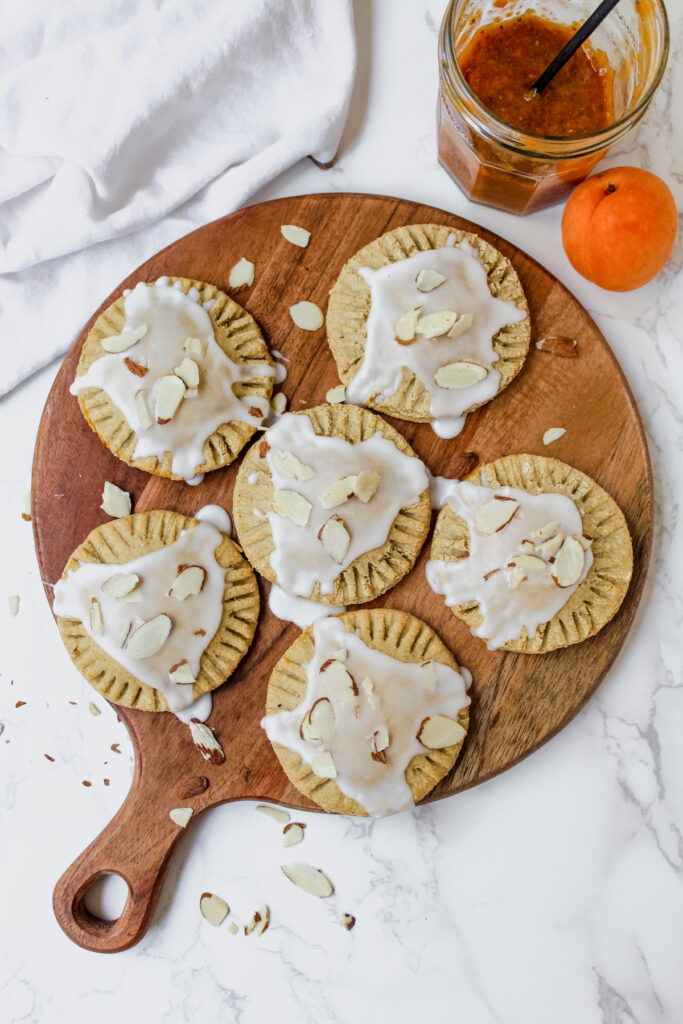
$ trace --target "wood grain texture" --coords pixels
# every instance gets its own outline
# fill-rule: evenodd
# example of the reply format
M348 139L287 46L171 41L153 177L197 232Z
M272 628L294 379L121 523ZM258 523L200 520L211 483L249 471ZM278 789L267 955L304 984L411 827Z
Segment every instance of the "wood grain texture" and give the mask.
M135 510L170 508L190 515L211 501L231 508L236 464L208 475L198 488L151 476L117 461L90 430L69 390L86 333L99 312L135 282L169 274L205 280L226 289L230 269L242 255L256 262L255 284L234 296L258 321L270 346L290 359L284 390L294 410L320 403L338 378L323 332L304 333L292 324L287 307L306 298L325 308L329 290L344 262L363 245L394 226L430 221L478 232L512 260L527 293L532 319L532 341L551 334L578 338L579 358L562 358L533 349L523 372L499 398L469 416L463 433L453 441L436 438L429 426L392 420L434 473L454 477L472 469L473 452L481 463L510 452L550 453L586 472L611 493L625 513L634 542L635 570L629 593L618 615L598 636L576 646L537 657L488 651L427 587L424 574L429 542L409 577L373 604L404 609L428 622L473 674L471 727L459 763L428 799L438 799L476 784L515 764L567 724L598 686L624 642L642 591L651 546L652 484L644 433L632 396L609 347L586 311L551 274L511 244L447 212L392 198L341 194L287 198L241 210L176 242L130 274L94 314L67 355L47 401L37 439L33 476L33 520L39 564L49 600L68 557L92 528L107 519L99 508L105 478L132 492ZM225 746L227 761L219 767L205 763L192 744L188 729L172 716L117 709L132 736L137 766L130 794L114 819L58 881L53 902L57 919L69 937L89 950L118 951L138 942L149 923L176 843L183 832L167 817L171 807L193 806L192 826L202 812L224 801L246 798L268 799L296 808L315 809L287 780L260 726L270 670L300 630L273 617L266 606L267 584L260 580L264 608L254 644L230 682L216 691L210 723ZM96 921L84 907L83 894L94 877L115 870L127 880L131 895L120 919L112 923ZM299 224L313 233L308 249L295 248L280 235L281 224ZM542 446L542 433L550 426L564 426L568 432L549 449Z

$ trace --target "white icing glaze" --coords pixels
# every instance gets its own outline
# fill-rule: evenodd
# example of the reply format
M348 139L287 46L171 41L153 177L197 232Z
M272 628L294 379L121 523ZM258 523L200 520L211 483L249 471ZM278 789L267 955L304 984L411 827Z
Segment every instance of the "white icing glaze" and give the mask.
M205 477L205 473L200 473L184 481L190 486L197 486L202 483Z
M575 585L563 588L558 587L551 578L552 565L548 564L542 572L529 574L527 579L513 588L509 563L522 552L521 541L532 540L533 532L556 520L565 537L583 534L581 516L574 502L564 495L554 493L533 495L523 490L511 487L490 488L465 481L452 481L448 490L447 501L455 513L466 521L469 533L469 557L453 562L430 560L426 568L427 581L434 591L444 596L447 605L452 606L469 601L478 601L483 620L480 626L472 629L473 635L486 639L489 649L498 649L509 641L519 639L525 626L528 636L533 636L538 626L549 621L557 614L589 571L593 559L590 549L585 552L583 572ZM476 510L490 500L494 494L515 499L521 505L512 520L496 533L485 535L475 528ZM484 576L496 569L500 570L485 580Z
M275 366L275 373L274 382L276 386L279 385L285 381L288 375L287 367L280 361L276 361Z
M442 508L450 494L455 494L457 487L460 482L456 479L433 475L428 469L431 504L433 510Z
M215 504L209 504L201 508L198 512L194 514L194 518L201 522L209 523L225 534L229 537L232 535L232 523L230 515L222 506Z
M163 693L171 710L177 712L192 704L192 685L172 683L169 678L169 669L186 658L194 675L198 675L201 656L220 625L226 572L216 561L213 553L222 541L221 533L209 523L200 522L198 526L183 531L174 543L123 564L83 563L54 586L54 613L60 616L81 621L85 630L108 655L136 677ZM115 643L129 623L132 630L162 613L170 616L173 625L167 640L156 654L144 659L133 658ZM201 565L207 572L201 592L182 601L167 594L177 576L179 565ZM137 573L141 579L137 591L141 600L133 602L117 599L101 589L103 583L116 574ZM99 602L104 624L104 635L93 635L90 618L93 597ZM205 630L205 636L194 635L197 629Z
M271 353L274 359L283 362L290 362L290 360L286 357L279 351L272 349Z
M414 503L428 486L426 470L420 459L400 452L392 441L378 433L355 445L341 438L317 436L308 416L285 413L267 433L269 448L267 459L275 490L292 490L303 496L313 505L307 526L297 526L290 519L271 510L268 515L275 547L269 558L279 584L287 593L309 597L316 582L320 582L322 594L332 594L336 577L359 556L384 544L392 524L400 509ZM354 498L335 508L325 510L320 503L321 496L332 483L366 469L375 470L380 476L379 488L368 504ZM346 556L340 564L334 561L317 537L321 528L333 514L341 517L351 538ZM274 456L277 451L289 451L316 472L314 478L300 481L281 475L275 467Z
M367 339L362 363L347 389L347 399L358 404L390 397L399 387L403 366L411 369L431 396L432 427L439 436L449 438L461 432L465 419L463 413L472 406L491 399L497 392L501 374L491 367L498 357L492 346L492 338L505 325L523 320L526 314L513 303L494 298L490 293L485 270L472 246L465 240L457 247L452 235L446 247L417 253L378 269L360 268L359 273L371 288L371 304L367 324ZM421 316L446 310L474 315L472 326L460 336L452 339L446 335L431 339L420 336L411 345L401 345L395 339L395 324L407 311L421 306ZM486 366L490 372L484 380L465 388L445 388L437 385L434 378L438 367L460 360L474 361ZM427 268L436 270L447 279L430 292L420 292L415 284L418 273Z
M264 717L261 723L270 740L297 752L308 765L316 753L325 749L331 753L337 772L336 782L343 793L359 802L373 816L391 814L413 805L412 794L405 780L405 770L413 756L427 751L415 737L423 718L441 713L457 720L458 711L470 704L466 691L471 681L471 674L465 668L459 673L445 665L435 662L436 685L433 694L422 683L420 664L402 662L365 645L357 634L346 632L340 618L326 617L312 625L316 652L307 667L307 691L302 703L294 710ZM358 685L359 695L349 704L334 699L335 731L329 743L315 745L302 739L298 730L302 719L315 700L325 695L319 668L343 648L348 652L346 665ZM371 741L373 734L381 725L390 731L386 764L371 759ZM368 677L372 681L372 695L368 694L361 682ZM355 707L361 708L357 718Z
M216 342L212 323L206 311L198 301L200 296L195 288L186 297L177 281L175 287L168 287L168 278L160 278L154 286L141 282L125 297L125 332L147 325L147 333L130 348L120 353L106 353L92 364L84 375L76 377L70 389L72 394L78 394L86 388L95 387L103 389L136 432L135 459L156 456L161 462L167 451L172 453L172 471L189 481L204 462L203 445L207 438L223 423L236 420L258 428L269 409L268 400L256 396L240 399L233 392L232 384L275 375L274 367L259 363L238 364L232 361ZM188 354L199 365L200 383L196 396L186 395L174 417L168 423L158 424L154 418L154 404L159 379L171 373ZM135 395L144 389L153 422L147 429L142 430ZM190 336L206 343L206 353L201 356L184 351L184 343ZM126 357L149 367L143 378L130 372L125 363ZM254 416L249 411L250 406L259 409L259 416Z
M271 612L280 620L293 623L303 630L319 619L328 616L342 613L346 611L346 606L329 606L301 597L294 596L287 593L275 584L272 584L268 597L268 605Z
M209 718L212 710L212 690L199 697L184 709L179 709L174 712L175 716L185 724L189 724L191 720L196 720L204 722Z

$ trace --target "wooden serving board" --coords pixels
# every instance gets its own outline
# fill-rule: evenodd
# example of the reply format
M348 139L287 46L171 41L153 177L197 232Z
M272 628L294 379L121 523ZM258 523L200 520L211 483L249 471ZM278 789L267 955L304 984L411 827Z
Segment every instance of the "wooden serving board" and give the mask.
M652 483L645 437L633 398L608 345L584 309L554 277L523 252L489 232L441 210L387 197L340 194L296 197L255 205L201 228L154 256L131 274L93 314L66 357L48 399L38 433L33 472L33 520L38 559L48 598L72 550L107 517L99 508L105 479L131 492L136 511L165 507L190 515L209 502L231 508L237 464L207 475L197 488L145 474L118 461L89 429L70 390L82 344L93 321L126 287L167 274L209 281L226 290L230 268L244 255L256 264L255 283L234 296L257 319L269 344L290 360L284 389L293 410L318 405L339 378L322 330L308 334L292 325L288 306L306 298L325 308L329 291L346 258L383 232L410 223L435 222L478 232L511 259L524 285L532 316L532 340L551 334L578 338L579 358L562 358L532 349L524 371L500 397L468 417L464 432L454 440L439 440L429 426L393 421L435 475L458 476L463 472L463 452L474 452L481 463L511 452L550 453L586 472L611 493L624 510L634 542L635 570L629 593L618 615L596 638L541 657L489 651L427 586L424 571L429 541L414 571L374 605L408 610L431 624L473 674L471 726L459 763L428 799L438 799L474 785L515 764L567 724L598 686L623 644L641 596L651 546ZM226 762L218 767L204 762L191 740L188 728L169 713L155 714L116 708L130 732L135 751L135 773L129 796L112 821L61 877L54 891L54 909L60 925L73 942L95 951L117 952L138 942L148 926L175 846L183 832L169 818L169 809L182 805L195 808L189 829L208 808L234 799L257 798L309 810L317 809L288 782L260 725L270 670L300 630L273 617L265 603L269 584L261 579L262 613L254 645L229 682L215 692L210 723L225 748ZM131 890L124 912L116 922L99 922L84 907L84 893L94 878L110 870L123 876ZM303 225L313 233L307 249L296 248L281 237L281 224ZM548 450L540 439L548 426L565 426L567 434Z

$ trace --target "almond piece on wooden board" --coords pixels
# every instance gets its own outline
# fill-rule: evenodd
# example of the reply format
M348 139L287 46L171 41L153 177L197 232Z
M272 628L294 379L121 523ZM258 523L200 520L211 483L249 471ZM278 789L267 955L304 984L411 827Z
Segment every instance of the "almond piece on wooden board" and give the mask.
M475 525L478 531L485 535L490 535L503 529L511 520L519 509L519 502L511 498L500 496L495 496L479 507L475 515Z
M459 337L471 328L474 318L472 313L463 313L458 317L453 325L448 332L448 338L455 339Z
M303 481L314 478L317 474L313 468L305 464L293 453L287 450L274 450L271 458L273 467L279 475L290 479L294 479L298 481Z
M417 733L417 738L421 744L429 749L441 749L458 743L466 736L466 731L456 720L444 715L437 714L426 718L422 721Z
M418 273L415 280L416 286L418 291L425 293L432 291L441 285L447 279L444 275L432 268L423 268Z
M262 905L252 916L249 921L244 927L244 934L248 936L252 931L258 936L262 935L268 927L270 920L270 913L268 905Z
M178 575L171 586L168 595L180 601L184 601L187 597L199 595L204 585L206 578L206 571L202 566L196 565L178 566Z
M126 651L129 656L141 660L153 656L162 648L169 636L172 626L170 617L162 613L140 625L131 635L126 644Z
M136 573L117 573L103 582L101 587L102 591L115 598L121 598L128 594L136 588L140 582L140 576Z
M253 263L243 257L230 269L229 280L229 288L236 289L243 287L248 287L253 284L255 277L255 268Z
M189 355L193 357L203 357L207 350L207 343L205 340L194 337L188 337L183 344L183 350Z
M101 340L101 345L105 352L112 353L119 353L130 348L148 333L148 325L141 325L140 327L117 335L106 337Z
M229 912L229 906L222 898L209 892L206 892L201 895L200 902L200 910L202 915L209 924L215 927L220 926L227 916Z
M419 320L422 307L420 306L409 310L401 316L394 326L395 339L399 344L406 345L412 344L417 339L417 325Z
M267 805L257 805L255 809L261 813L271 818L279 824L286 824L290 819L289 813L278 808Z
M302 862L296 862L281 866L281 870L288 880L309 894L322 898L327 898L333 894L334 888L332 884L322 871Z
M102 636L104 633L104 623L100 603L94 596L91 600L90 613L90 626L93 636Z
M308 524L313 505L305 497L294 491L288 490L277 490L273 492L272 509L277 514L290 519L298 526L304 527Z
M323 493L320 499L320 503L324 509L329 509L338 507L350 499L354 493L357 478L356 475L349 475L338 480L329 485Z
M311 235L310 231L296 225L286 224L281 226L281 233L284 238L292 244L304 248L308 246Z
M279 416L285 412L287 405L287 396L282 392L278 392L271 398L270 405L274 413Z
M558 552L553 565L553 573L552 577L557 586L564 588L571 586L578 582L584 567L585 557L585 552L583 547L575 537L566 537Z
M204 723L195 720L191 720L189 726L192 738L195 745L205 760L216 765L222 764L225 760L225 755L221 745L210 727Z
M290 316L295 325L301 329L308 331L315 331L321 328L324 322L324 314L318 305L310 301L304 300L289 307Z
M169 813L169 816L175 824L182 828L186 827L193 814L193 809L186 807L173 808Z
M200 380L199 368L197 363L190 357L186 357L175 367L173 372L182 380L188 389L198 387Z
M331 779L336 778L337 774L336 767L332 755L327 751L320 751L313 755L310 766L314 774L323 779Z
M579 356L577 340L575 338L559 336L546 336L535 343L536 349L545 353L566 358L575 358Z
M186 389L184 381L173 373L162 377L158 382L155 405L155 417L158 424L163 425L173 419L184 397Z
M326 402L330 404L343 403L346 398L346 390L344 384L340 384L328 390L326 394Z
M343 663L334 659L329 659L320 666L320 678L321 686L327 696L345 703L352 703L359 692L358 687L352 675Z
M326 697L316 699L313 704L302 720L299 730L300 735L303 740L313 743L330 742L334 733L336 718L332 702Z
M182 685L191 685L195 683L196 679L186 659L172 666L169 672L169 679L171 683Z
M125 357L124 362L129 372L136 376L141 378L147 375L148 370L148 366L146 361L141 360L137 362L130 357Z
M488 368L476 362L463 360L443 365L436 370L435 381L438 386L449 389L457 389L468 388L488 377Z
M113 518L122 518L130 515L132 506L130 494L109 481L105 481L102 496L102 503L100 507L105 513Z
M448 333L452 329L458 318L458 314L452 311L444 310L425 315L419 319L416 328L417 334L421 335L428 339L442 336Z
M148 392L144 389L139 389L135 395L135 402L138 419L138 425L140 430L146 430L153 426L154 420L150 411L147 398Z
M332 515L323 525L318 533L318 537L329 556L338 564L342 564L348 552L351 538L342 518L337 515Z
M283 847L289 847L300 844L303 840L305 836L305 831L306 825L298 822L291 822L283 828Z
M379 486L380 479L380 473L370 469L364 469L356 476L353 493L358 499L364 503L368 503L375 495Z
M382 725L374 732L372 737L371 756L373 761L385 764L387 761L387 750L389 746L389 735L387 727Z
M548 445L561 438L566 432L566 428L558 427L553 427L546 430L543 435L542 440L543 444L547 446Z

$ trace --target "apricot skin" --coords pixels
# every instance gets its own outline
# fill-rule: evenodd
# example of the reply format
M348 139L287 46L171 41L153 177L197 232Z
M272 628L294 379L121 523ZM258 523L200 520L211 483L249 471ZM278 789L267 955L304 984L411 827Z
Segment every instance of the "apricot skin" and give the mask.
M584 277L605 289L615 291L628 291L648 283L663 268L671 253L678 229L678 214L673 196L668 186L654 174L638 168L624 166L597 173L578 185L565 206L562 221L562 235L565 251L573 267Z

